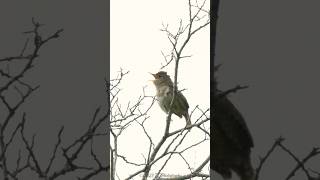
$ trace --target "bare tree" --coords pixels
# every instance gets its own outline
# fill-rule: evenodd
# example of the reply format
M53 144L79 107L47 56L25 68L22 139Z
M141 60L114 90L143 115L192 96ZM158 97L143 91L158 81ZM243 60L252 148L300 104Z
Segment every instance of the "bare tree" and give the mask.
M259 178L260 173L269 157L274 153L276 149L280 149L281 150L287 154L296 162L296 166L290 171L285 179L285 180L289 180L293 178L299 171L302 171L305 175L307 180L319 180L320 178L320 173L316 171L311 168L307 168L307 164L311 159L315 159L320 153L320 149L317 147L312 148L312 149L305 157L301 158L300 158L291 150L284 144L284 140L286 140L282 137L278 137L273 144L267 152L263 157L260 157L260 162L256 170L256 175L255 180L258 180Z
M209 25L209 10L205 10L206 1L198 2L199 1L192 2L188 0L188 20L185 25L181 19L177 30L173 32L170 28L168 24L163 24L161 31L165 33L171 45L169 53L162 53L164 61L161 66L161 70L174 62L174 84L173 97L171 103L170 110L165 121L165 128L159 141L155 141L152 137L151 129L144 125L151 118L156 118L148 116L148 112L157 99L152 95L147 95L144 90L141 96L133 104L130 100L123 109L117 98L121 90L116 87L128 73L121 70L117 78L111 80L111 106L111 122L110 129L113 139L111 146L111 154L112 158L111 167L111 173L112 179L120 179L117 173L118 168L117 164L120 160L139 169L124 179L138 179L138 174L143 180L150 179L188 179L198 177L205 179L210 179L209 170L205 172L205 167L208 167L210 160L210 155L208 154L207 158L203 159L198 167L192 167L189 161L184 154L197 146L210 140L209 124L210 120L209 113L209 108L205 109L197 106L190 112L194 123L190 126L172 131L170 129L170 125L172 113L172 104L178 91L177 87L179 64L182 59L191 57L191 55L185 55L184 51L186 46L191 42L190 40L201 30ZM143 154L144 162L135 162L131 160L124 154L119 154L119 137L129 128L137 125L141 128L142 132L149 142L146 146L147 153ZM189 171L189 173L184 175L179 175L172 177L163 177L163 170L174 156L179 157ZM188 143L188 145L183 145L187 136L190 135L191 130L197 130L203 134L203 138L195 143ZM196 111L200 112L199 117L193 117L192 114ZM141 104L149 104L144 106Z
M58 39L64 29L60 29L51 34L44 36L40 30L43 25L32 18L33 29L24 33L29 36L24 45L19 55L2 58L0 60L1 67L0 72L0 95L1 105L5 108L1 109L0 126L0 169L3 179L7 180L12 179L24 179L24 173L34 173L41 179L52 180L71 175L80 179L89 179L101 173L106 173L109 168L104 156L102 160L97 154L94 142L100 137L105 138L106 133L103 125L107 120L109 116L109 111L103 112L101 108L97 108L90 121L87 130L72 142L64 142L64 135L65 129L63 125L57 132L57 141L51 143L55 146L52 150L50 159L45 166L39 162L39 157L35 148L35 133L30 140L26 134L26 126L33 125L28 122L28 116L27 112L23 112L21 107L31 96L35 92L39 89L39 86L35 86L28 82L25 78L35 65L35 61L39 59L39 55L44 46L48 44L54 39ZM19 143L19 153L15 157L9 156L8 149L15 143ZM83 166L82 158L90 156L92 161L87 161ZM63 166L54 166L54 162L62 162ZM10 93L17 95L12 97ZM15 69L15 71L10 71L10 69ZM76 172L81 172L79 176Z

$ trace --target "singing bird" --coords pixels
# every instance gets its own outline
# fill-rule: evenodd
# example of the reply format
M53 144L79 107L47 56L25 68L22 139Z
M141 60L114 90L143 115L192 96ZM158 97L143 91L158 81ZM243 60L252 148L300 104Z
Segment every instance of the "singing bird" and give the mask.
M217 89L217 83L215 79L214 80L213 89L214 93L213 106L213 140L211 141L213 144L213 152L212 156L213 160L213 169L218 173L226 180L232 178L232 170L239 176L241 180L253 180L255 176L255 172L252 167L251 162L250 155L251 149L254 146L252 137L242 115L232 103L222 92Z
M173 97L173 87L174 85L169 75L164 71L159 71L158 73L154 74L151 73L155 79L153 81L157 91L156 96L158 100L159 105L164 112L169 113L171 101ZM182 115L185 119L186 121L186 126L192 125L191 124L191 122L190 117L188 111L189 106L187 100L181 92L177 90L174 101L172 107L172 113L173 113L182 119Z

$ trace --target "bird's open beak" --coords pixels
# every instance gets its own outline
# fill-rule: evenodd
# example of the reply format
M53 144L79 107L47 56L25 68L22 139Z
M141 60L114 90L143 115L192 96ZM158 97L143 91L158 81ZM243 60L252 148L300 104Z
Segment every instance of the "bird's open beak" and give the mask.
M156 78L156 75L152 73L148 72L155 78Z

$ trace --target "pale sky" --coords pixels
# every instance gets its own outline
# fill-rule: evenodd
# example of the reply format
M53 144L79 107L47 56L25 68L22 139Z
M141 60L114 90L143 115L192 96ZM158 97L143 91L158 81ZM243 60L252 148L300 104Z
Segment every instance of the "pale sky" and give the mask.
M111 0L111 78L115 77L120 68L130 71L129 75L125 78L121 85L123 90L119 97L121 102L125 104L129 101L135 101L142 93L142 88L146 85L146 94L151 95L155 95L155 87L149 80L153 79L149 72L155 73L159 71L162 63L164 62L161 51L168 52L170 45L165 33L160 31L162 27L162 23L167 24L174 30L181 19L185 20L188 15L188 5L186 0L164 0L160 1L140 0L136 1L126 0ZM186 97L190 106L189 111L198 105L204 109L210 108L210 86L209 82L210 72L209 64L210 64L209 49L210 39L208 26L193 37L185 50L185 55L192 55L191 58L181 60L179 67L178 82L179 89L186 89L183 93ZM146 152L147 143L147 139L139 127L127 128L127 132L120 137L119 142L119 151L123 154L127 154L131 161L143 162L143 157L141 154ZM156 103L150 111L150 118L147 124L148 129L153 136L155 142L158 142L164 130L166 115ZM191 151L187 155L191 163L190 165L195 167L205 159L210 152L209 141L195 151ZM163 171L169 173L184 174L188 173L186 167L180 164L181 160L178 159L167 166L174 171ZM119 176L123 178L136 171L131 166L126 166L119 162ZM185 124L185 120L177 117L173 115L172 129L182 128ZM187 142L196 141L201 139L203 134L198 131L190 132L191 138L187 139ZM174 70L173 66L168 66L165 70L173 79L174 75ZM209 8L209 1L206 6Z

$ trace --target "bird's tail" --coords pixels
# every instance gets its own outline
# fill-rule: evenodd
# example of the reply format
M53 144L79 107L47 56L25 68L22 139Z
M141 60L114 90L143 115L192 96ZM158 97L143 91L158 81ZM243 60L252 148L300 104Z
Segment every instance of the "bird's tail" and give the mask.
M188 112L187 111L184 115L186 122L186 126L190 126L191 125L191 121L190 116Z

